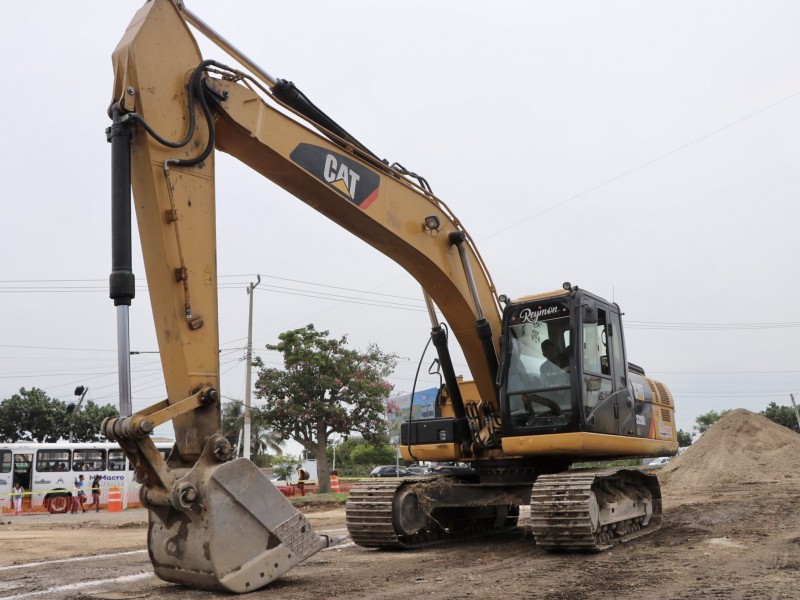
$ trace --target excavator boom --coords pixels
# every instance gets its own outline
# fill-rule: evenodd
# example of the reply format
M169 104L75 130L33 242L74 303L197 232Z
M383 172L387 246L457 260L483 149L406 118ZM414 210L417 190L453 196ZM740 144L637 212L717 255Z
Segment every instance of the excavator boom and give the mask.
M125 450L142 485L142 502L150 509L149 552L157 574L166 580L196 587L242 592L260 587L333 541L314 533L303 518L248 460L229 461L230 446L220 434L220 385L214 178L216 149L229 153L400 264L416 279L443 314L464 353L482 396L495 399L494 372L484 357L499 350L500 309L492 281L468 234L444 204L419 181L377 159L314 106L289 82L274 79L255 68L258 77L202 57L185 17L227 49L232 47L176 1L150 0L135 15L113 55L115 78L108 134L113 156L113 262L110 290L118 311L121 417L105 421L102 431ZM131 416L127 311L134 294L130 246L130 190L131 186L168 399ZM155 426L172 419L177 443L166 464L147 437ZM477 321L488 332L481 343L474 333Z

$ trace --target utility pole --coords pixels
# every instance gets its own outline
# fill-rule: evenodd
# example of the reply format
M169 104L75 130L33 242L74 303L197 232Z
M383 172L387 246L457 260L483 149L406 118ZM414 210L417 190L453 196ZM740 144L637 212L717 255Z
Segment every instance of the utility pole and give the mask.
M251 432L251 381L252 359L252 334L253 312L253 290L259 285L261 280L260 275L257 275L257 282L254 284L251 282L247 290L249 297L249 313L248 336L246 359L246 373L245 406L243 442L243 457L249 460L251 454L250 450Z
M798 427L800 427L800 411L799 411L796 403L795 402L794 394L790 394L790 396L795 413L798 424Z

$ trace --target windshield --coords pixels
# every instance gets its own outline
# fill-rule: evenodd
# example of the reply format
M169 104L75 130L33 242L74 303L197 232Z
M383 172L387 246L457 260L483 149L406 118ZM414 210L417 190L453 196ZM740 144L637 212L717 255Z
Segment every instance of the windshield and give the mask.
M552 427L567 424L571 419L570 373L572 359L569 309L564 302L548 302L522 306L514 311L509 321L508 338L509 348L506 389L513 424L518 427Z

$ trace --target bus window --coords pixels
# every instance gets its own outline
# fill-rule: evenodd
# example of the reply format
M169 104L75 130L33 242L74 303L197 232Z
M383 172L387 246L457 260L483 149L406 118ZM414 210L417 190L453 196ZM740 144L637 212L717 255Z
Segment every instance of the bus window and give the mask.
M40 472L58 472L70 470L70 454L69 450L39 450L37 454L36 470Z
M99 449L82 449L73 451L73 471L92 471L105 470L105 450Z
M0 453L0 473L11 473L12 458L12 454L10 450L2 450Z
M125 466L125 456L123 450L108 450L108 471L123 471Z

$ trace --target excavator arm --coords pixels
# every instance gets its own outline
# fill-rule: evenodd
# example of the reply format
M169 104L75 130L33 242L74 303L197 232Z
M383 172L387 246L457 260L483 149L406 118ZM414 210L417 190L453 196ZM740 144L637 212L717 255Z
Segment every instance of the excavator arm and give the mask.
M214 174L214 150L226 151L398 263L422 285L436 330L435 302L462 348L480 396L496 406L496 361L501 320L499 305L491 279L468 234L446 206L420 181L378 159L317 110L305 111L308 102L290 83L265 76L256 77L213 61L204 61L186 20L209 30L178 1L151 0L137 13L113 55L115 78L108 134L112 147L113 261L110 292L118 311L121 417L105 421L102 431L121 445L135 466L144 504L150 509L149 552L157 573L162 579L196 587L242 592L264 585L334 540L315 534L302 517L248 460L229 460L230 446L220 434L220 388ZM131 416L130 374L127 311L135 293L130 248L130 191L131 186L168 399ZM173 420L177 444L167 462L163 460L148 437L154 427ZM212 39L226 49L231 45L212 32Z

